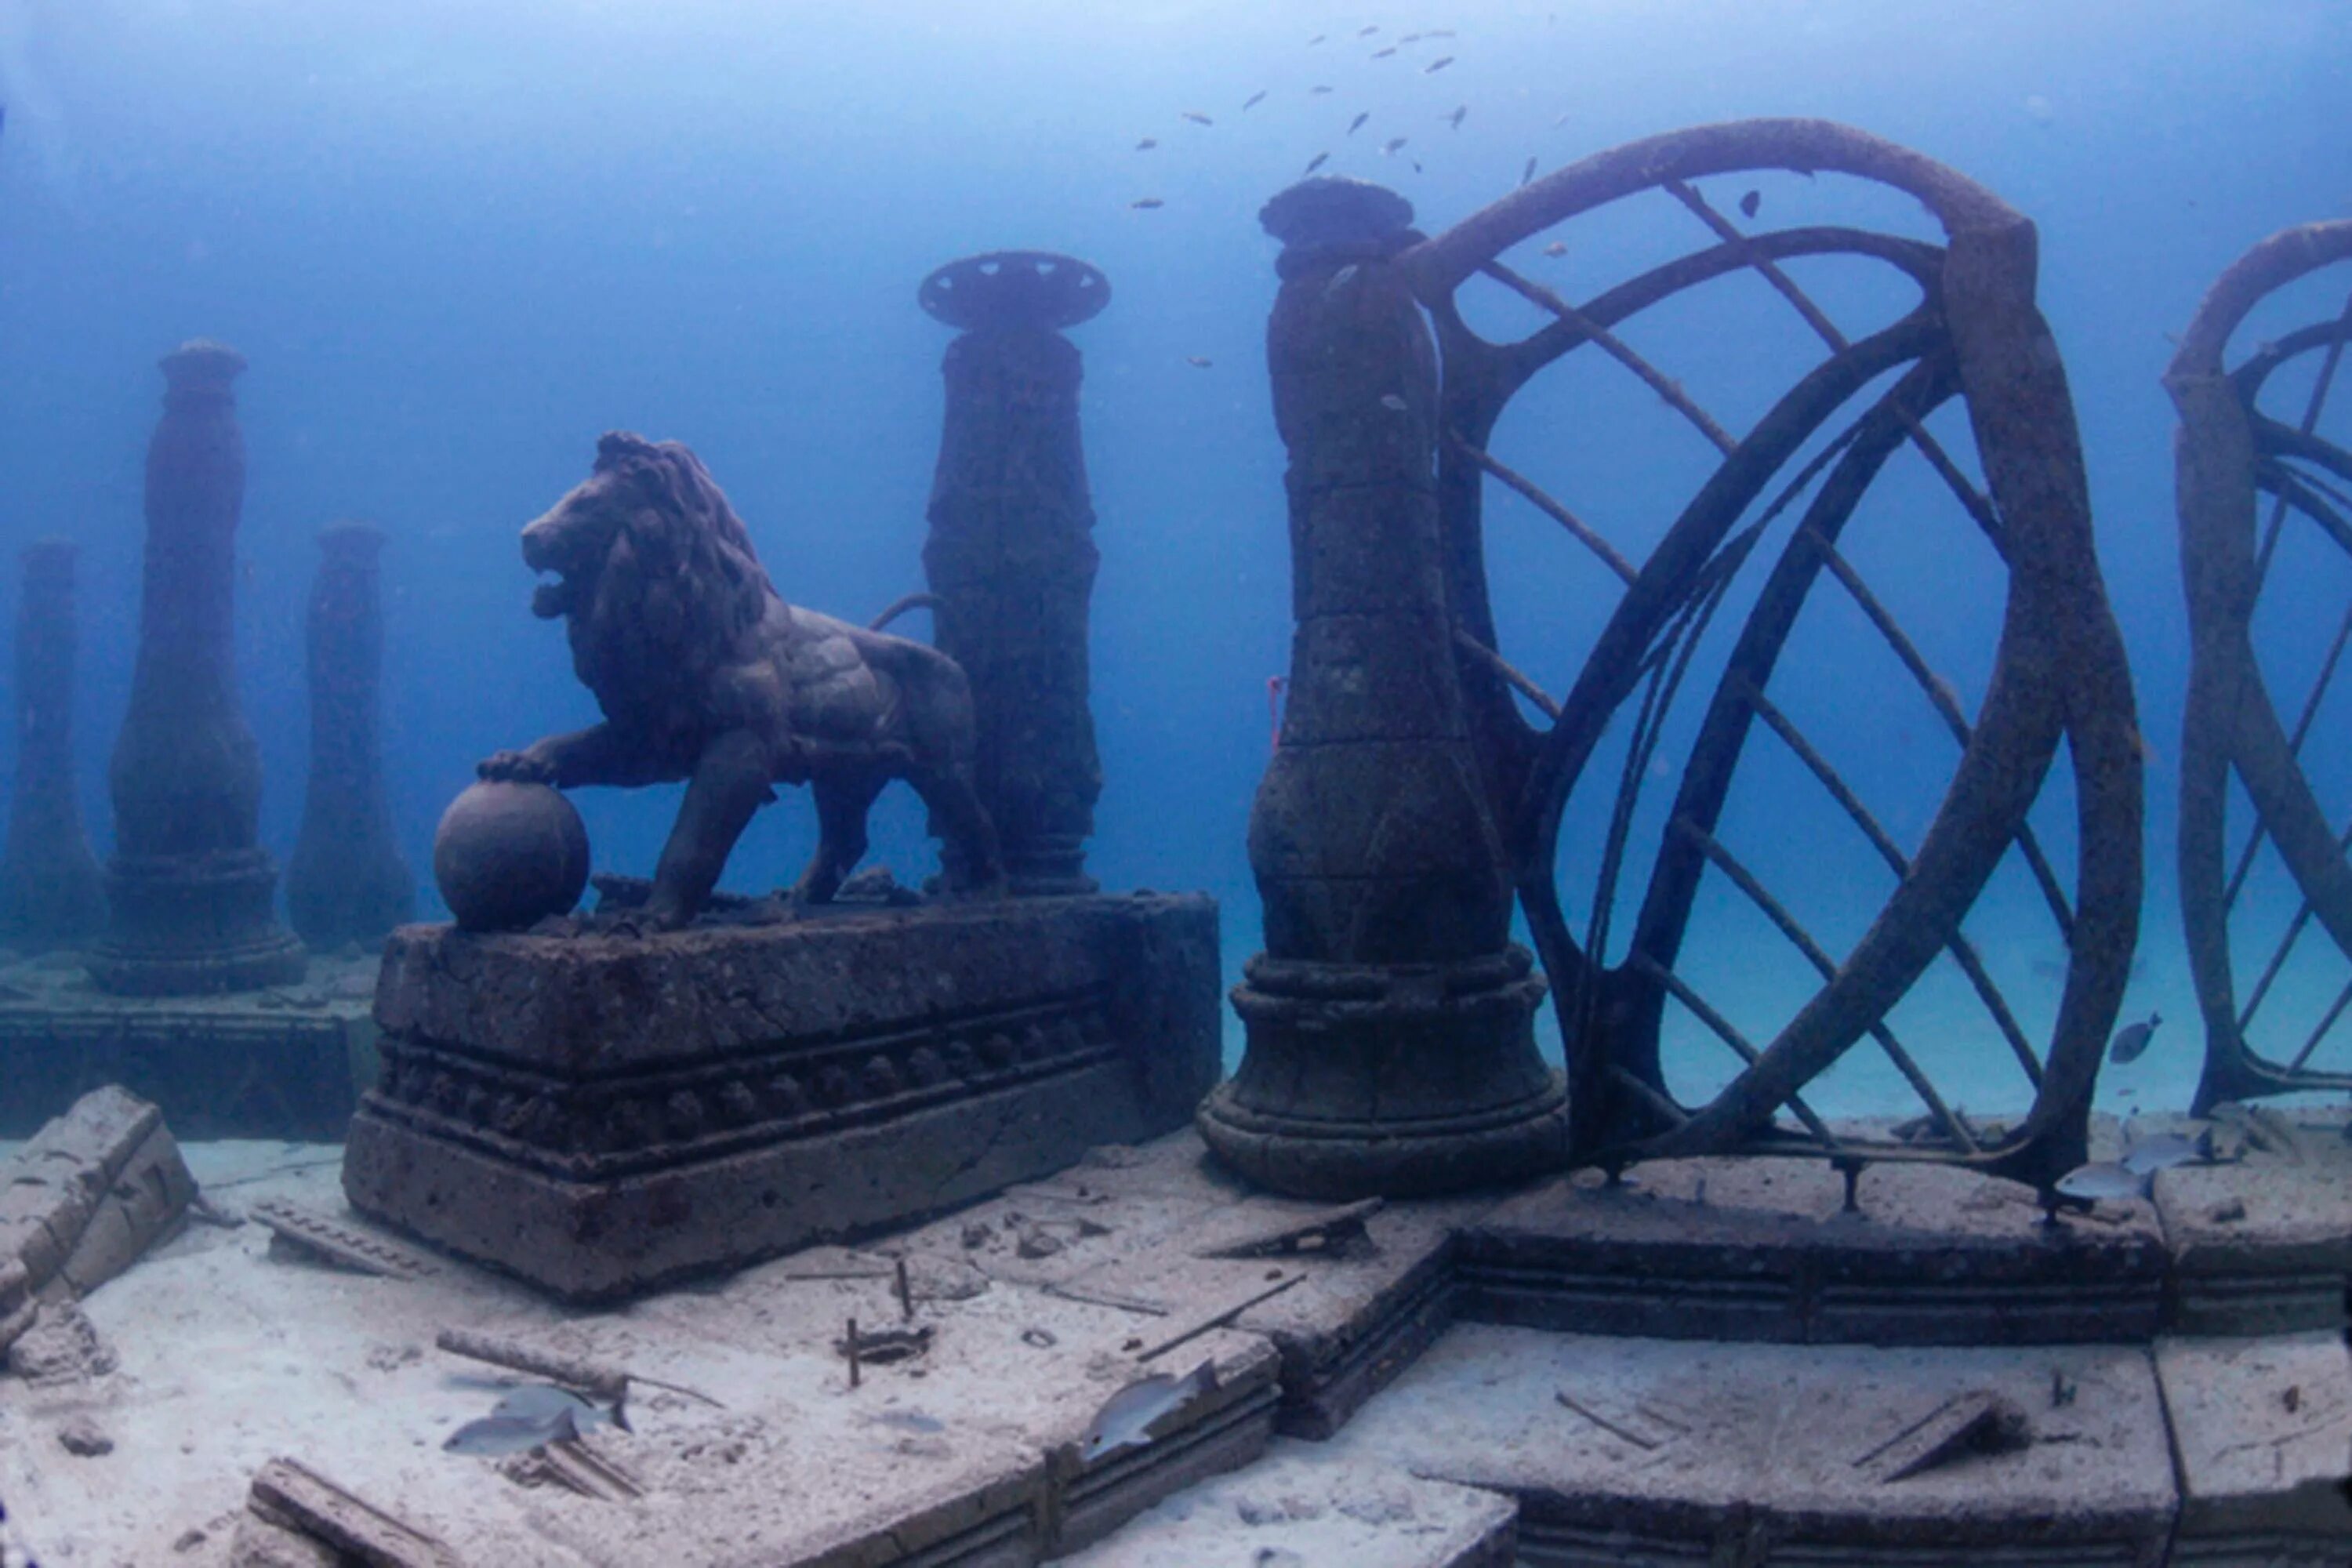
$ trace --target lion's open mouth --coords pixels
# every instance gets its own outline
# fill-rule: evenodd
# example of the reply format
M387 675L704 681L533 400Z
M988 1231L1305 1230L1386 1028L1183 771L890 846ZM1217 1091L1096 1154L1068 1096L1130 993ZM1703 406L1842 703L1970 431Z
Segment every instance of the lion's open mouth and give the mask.
M560 578L554 581L541 584L535 590L531 603L532 614L541 619L559 618L571 611L576 596L576 585L571 578Z

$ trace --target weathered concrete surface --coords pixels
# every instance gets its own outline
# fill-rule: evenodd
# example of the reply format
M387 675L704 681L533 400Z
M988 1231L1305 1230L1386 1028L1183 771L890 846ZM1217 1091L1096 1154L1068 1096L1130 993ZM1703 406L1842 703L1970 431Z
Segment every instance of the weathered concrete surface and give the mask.
M2168 1413L2181 1489L2180 1520L2172 1562L2180 1565L2215 1563L2339 1564L2352 1561L2352 1501L2346 1497L2347 1477L2352 1477L2352 1361L2342 1335L2322 1331L2258 1339L2166 1339L2156 1347L2156 1363Z
M354 1077L373 1074L375 1029L370 1016L378 970L373 952L313 956L299 984L232 994L142 998L111 996L91 990L71 954L56 954L0 969L0 1136L24 1136L89 1090L112 1082L164 1108L176 1134L190 1140L267 1138L318 1142L341 1138L358 1099Z
M1181 1126L1218 1070L1216 909L1205 897L1137 895L833 912L784 924L709 926L650 937L474 935L442 927L404 927L388 944L379 1009L385 1071L352 1125L345 1191L361 1211L574 1300L616 1300L667 1281L937 1212L1071 1163L1093 1145L1130 1142Z
M2186 1334L2247 1335L2345 1327L2347 1281L2352 1281L2352 1141L2344 1137L2345 1111L2267 1108L2259 1114L2254 1139L2224 1123L2220 1135L2226 1148L2242 1155L2237 1163L2168 1170L2158 1174L2154 1194L2176 1261L2171 1327ZM2178 1127L2192 1131L2202 1123L2148 1117L2138 1123L2141 1133Z
M1333 1446L1339 1456L1508 1493L1520 1502L1520 1560L1549 1563L1937 1564L2160 1563L2175 1503L2162 1404L2147 1352L2102 1345L2045 1350L1696 1344L1467 1325L1458 1328L1352 1422ZM2029 1412L2037 1441L2025 1452L1969 1458L1895 1483L1876 1482L1858 1461L1951 1398L1976 1389L2006 1395ZM2053 1372L2072 1385L2070 1403L2053 1406Z
M2147 1340L2162 1326L2167 1263L2162 1231L2149 1205L2126 1201L2046 1227L2028 1188L1941 1166L1876 1164L1862 1176L1856 1213L1844 1213L1843 1178L1818 1162L1697 1159L1646 1163L1616 1187L1591 1171L1549 1182L1502 1203L1460 1237L1465 1317L1584 1332L1801 1342L2017 1343Z
M1508 1568L1514 1561L1514 1503L1496 1493L1336 1459L1321 1447L1279 1439L1264 1463L1188 1489L1145 1512L1100 1544L1059 1561L1065 1568L1202 1568L1215 1564L1343 1568Z

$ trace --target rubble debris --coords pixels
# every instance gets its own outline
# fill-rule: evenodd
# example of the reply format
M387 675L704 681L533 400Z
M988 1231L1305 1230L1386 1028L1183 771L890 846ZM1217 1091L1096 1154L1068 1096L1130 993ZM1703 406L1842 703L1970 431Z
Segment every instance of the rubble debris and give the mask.
M1350 1246L1370 1243L1365 1222L1385 1205L1381 1198L1375 1197L1298 1217L1193 1255L1202 1258L1244 1258L1314 1253L1334 1253Z
M501 1462L498 1468L520 1486L555 1485L593 1500L613 1501L631 1500L644 1496L645 1487L632 1473L581 1439L554 1441L530 1453L516 1455Z
M273 1232L273 1247L281 1243L299 1252L341 1268L376 1276L408 1280L428 1278L443 1272L441 1266L419 1252L348 1223L281 1199L267 1199L251 1205L249 1216Z
M7 1369L36 1387L53 1387L102 1377L115 1371L118 1359L78 1306L69 1300L39 1301L33 1323L7 1348Z
M1148 1362L1213 1330L1225 1327L1251 1308L1285 1292L1300 1282L1304 1276L1294 1274L1282 1277L1277 1269L1278 1281L1196 1321L1181 1331L1139 1352L1136 1358L1141 1362Z
M77 1457L100 1457L111 1452L115 1446L112 1438L100 1428L93 1418L87 1415L79 1415L68 1418L58 1429L56 1436L60 1446L68 1453Z
M921 1356L930 1348L934 1331L929 1323L919 1327L859 1330L854 1318L846 1322L845 1337L835 1342L835 1350L849 1361L854 1373L858 1367L887 1365Z
M374 1568L463 1568L459 1559L443 1542L371 1504L294 1460L279 1458L264 1464L252 1481L247 1507L264 1521L311 1540Z
M541 1377L610 1404L623 1398L631 1381L686 1395L718 1408L726 1407L720 1402L691 1387L670 1383L587 1358L541 1348L504 1337L462 1329L444 1329L436 1335L436 1346L445 1352Z
M1851 1462L1883 1484L1895 1482L1946 1465L1970 1455L1994 1455L2019 1451L2032 1446L2032 1421L2022 1407L2002 1394L1976 1389L1953 1396L1911 1425Z
M111 1084L83 1095L65 1114L47 1122L0 1169L0 1343L23 1314L11 1297L81 1298L131 1266L143 1251L177 1226L197 1190L157 1107ZM21 1266L24 1277L11 1289L9 1260Z

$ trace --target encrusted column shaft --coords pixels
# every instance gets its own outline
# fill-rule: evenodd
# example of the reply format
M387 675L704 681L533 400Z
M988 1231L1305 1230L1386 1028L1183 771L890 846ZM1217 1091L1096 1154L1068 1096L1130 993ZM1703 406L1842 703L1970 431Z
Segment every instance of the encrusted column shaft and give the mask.
M323 951L353 942L373 947L414 911L414 881L395 846L381 764L380 694L383 641L379 558L385 535L365 521L331 523L319 536L323 557L310 602L307 645L311 718L310 777L300 833L287 871L287 904L290 924L311 948Z
M77 797L72 736L77 642L74 543L64 539L43 539L23 551L24 581L16 646L18 770L4 853L0 851L0 943L37 950L79 947L98 934L105 923L104 898L97 864L85 836Z
M1437 393L1434 349L1412 296L1390 259L1412 240L1410 205L1391 192L1354 181L1314 180L1277 196L1260 216L1286 247L1267 340L1277 426L1286 444L1297 626L1280 744L1254 803L1248 850L1264 906L1266 951L1251 961L1233 997L1248 1036L1238 1074L1211 1095L1198 1119L1209 1145L1255 1181L1298 1195L1338 1198L1433 1193L1509 1180L1552 1167L1566 1156L1565 1089L1536 1053L1531 1018L1544 989L1525 951L1508 942L1511 900L1457 685L1441 560L1433 471Z
M1014 893L1065 894L1095 890L1082 867L1101 780L1089 706L1087 617L1097 560L1079 425L1080 353L1057 330L1092 317L1108 301L1108 288L1096 269L1068 258L1023 252L975 257L939 269L918 296L927 311L963 331L945 354L946 411L923 560L935 603L936 644L962 666L972 686L978 729L974 784L997 829L1010 885Z
M232 385L246 362L225 345L195 341L164 357L165 409L148 447L145 492L147 524L140 641L130 708L110 769L117 848L107 872L110 932L90 956L89 973L101 988L120 994L164 994L246 989L299 980L306 967L301 945L273 916L276 867L257 841L261 778L256 742L239 707L233 670L234 541L242 504L246 462Z

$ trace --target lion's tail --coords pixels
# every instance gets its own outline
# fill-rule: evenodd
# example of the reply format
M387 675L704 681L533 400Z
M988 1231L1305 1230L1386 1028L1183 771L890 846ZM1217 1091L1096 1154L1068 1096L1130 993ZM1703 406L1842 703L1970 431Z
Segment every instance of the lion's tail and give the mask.
M940 596L934 594L919 592L907 595L894 602L868 623L868 630L879 632L898 617L915 609L927 608L936 611L942 602Z

